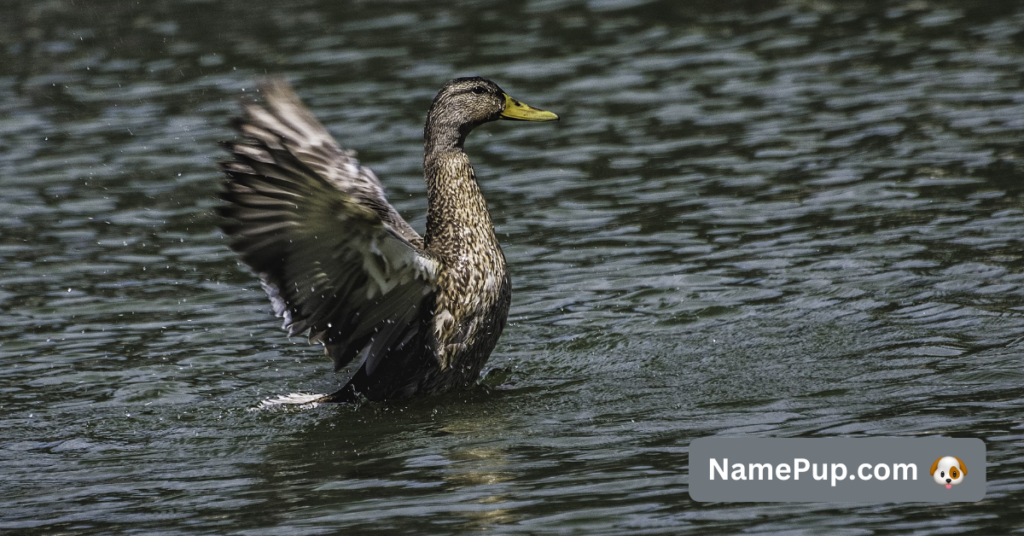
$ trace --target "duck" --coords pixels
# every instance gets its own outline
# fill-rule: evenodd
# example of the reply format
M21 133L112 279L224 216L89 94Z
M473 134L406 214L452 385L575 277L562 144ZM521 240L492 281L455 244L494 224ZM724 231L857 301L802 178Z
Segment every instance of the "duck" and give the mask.
M425 121L423 166L427 195L426 230L421 237L388 201L382 184L372 170L361 165L355 152L342 148L283 78L269 78L257 84L262 103L242 102L243 115L231 121L241 139L222 143L230 156L219 165L225 175L217 211L230 247L257 277L289 337L306 334L310 343L322 345L338 371L358 359L358 367L341 389L333 393L300 399L307 403L353 403L364 399L380 402L440 393L474 386L505 327L511 300L511 279L479 182L464 148L467 137L476 127L498 120L542 122L557 121L560 116L513 99L495 83L479 76L449 80L434 97Z

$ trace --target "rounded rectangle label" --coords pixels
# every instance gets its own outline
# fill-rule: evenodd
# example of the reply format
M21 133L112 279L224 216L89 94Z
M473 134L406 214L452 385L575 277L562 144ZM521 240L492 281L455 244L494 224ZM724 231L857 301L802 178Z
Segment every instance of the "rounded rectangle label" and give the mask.
M982 439L937 438L700 438L691 442L689 457L689 488L691 499L702 502L977 502L984 498L986 487L986 448Z

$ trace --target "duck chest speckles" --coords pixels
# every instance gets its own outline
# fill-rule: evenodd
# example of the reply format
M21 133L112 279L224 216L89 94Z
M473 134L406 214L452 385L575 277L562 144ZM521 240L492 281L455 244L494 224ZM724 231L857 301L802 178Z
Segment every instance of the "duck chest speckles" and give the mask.
M451 151L425 158L428 181L429 208L424 246L446 266L439 276L433 317L432 348L441 370L455 369L456 376L468 378L477 374L493 347L504 325L510 301L511 287L504 256L496 238L488 211L471 165L463 151Z

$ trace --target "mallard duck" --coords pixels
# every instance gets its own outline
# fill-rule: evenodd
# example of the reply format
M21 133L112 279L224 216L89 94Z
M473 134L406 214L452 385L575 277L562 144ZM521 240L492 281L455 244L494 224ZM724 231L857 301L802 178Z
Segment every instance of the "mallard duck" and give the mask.
M479 77L453 79L440 90L429 109L424 130L424 170L428 196L426 231L422 238L388 202L380 181L371 170L360 165L354 152L343 150L283 79L269 79L260 85L264 105L243 104L244 116L233 121L243 140L224 143L233 158L220 164L227 176L221 196L226 203L218 209L231 247L257 275L289 337L307 332L311 342L322 344L338 371L358 357L360 365L344 387L332 394L318 397L315 402L353 402L363 396L374 402L442 392L473 384L503 331L512 295L506 262L473 169L463 147L472 129L494 120L555 121L558 115L513 100L497 84Z

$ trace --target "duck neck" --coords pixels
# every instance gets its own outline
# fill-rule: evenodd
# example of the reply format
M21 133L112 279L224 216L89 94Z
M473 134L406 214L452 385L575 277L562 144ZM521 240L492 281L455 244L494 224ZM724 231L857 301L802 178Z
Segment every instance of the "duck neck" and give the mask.
M431 144L428 137L425 147L424 168L428 194L428 206L425 245L428 250L459 257L465 252L492 248L497 242L486 204L468 157L462 149L461 144L444 148Z
M448 117L437 109L439 108L436 104L429 110L424 130L424 140L425 156L453 151L462 152L465 140L468 135L476 125L471 123L461 123L457 120Z

